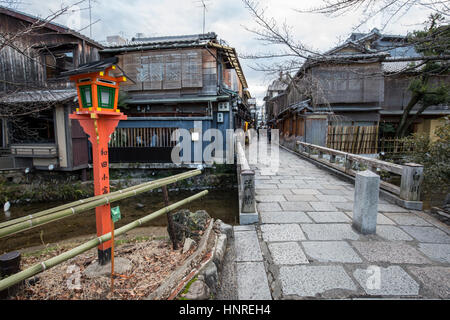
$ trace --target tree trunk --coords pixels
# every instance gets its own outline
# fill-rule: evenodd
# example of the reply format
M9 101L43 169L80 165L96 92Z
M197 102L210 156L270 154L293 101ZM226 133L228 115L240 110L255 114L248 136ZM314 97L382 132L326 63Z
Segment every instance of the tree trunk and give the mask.
M417 93L413 93L413 94L410 100L403 113L398 127L397 128L395 135L400 138L401 137L405 136L406 132L408 128L411 123L408 121L408 117L412 108L419 102L422 96L422 94Z

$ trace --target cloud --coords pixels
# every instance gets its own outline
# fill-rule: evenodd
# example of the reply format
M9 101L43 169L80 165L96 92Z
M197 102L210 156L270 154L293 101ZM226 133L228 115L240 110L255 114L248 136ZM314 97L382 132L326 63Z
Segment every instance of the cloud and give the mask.
M193 34L202 32L203 10L198 0L126 0L92 0L92 21L101 20L92 26L93 39L100 41L105 40L107 36L121 33L129 39L139 32L151 36ZM266 14L291 26L295 38L315 50L324 51L333 47L339 42L347 38L359 22L360 12L351 12L341 17L332 18L316 14L299 13L293 9L310 9L312 1L266 0L260 0L260 6L266 9ZM256 40L254 35L246 31L244 27L252 28L257 27L250 14L245 8L241 0L208 0L207 4L206 19L206 31L214 31L231 46L235 47L239 54L274 52L281 51L280 47L267 46ZM241 63L245 73L251 94L261 103L268 85L273 77L251 70L254 61L241 59ZM422 27L417 24L425 21L429 11L422 9L412 9L408 14L388 25L384 32L398 34L403 34ZM57 0L49 1L32 0L19 6L19 10L46 17L53 10L61 7L62 2ZM374 27L380 27L385 17L380 16L375 18L359 29L360 33L369 31ZM89 22L89 10L81 10L82 26L87 26ZM58 18L57 22L66 24L68 16ZM81 32L89 37L89 27ZM87 7L87 2L80 5L83 9ZM72 0L64 3L73 3L78 1Z

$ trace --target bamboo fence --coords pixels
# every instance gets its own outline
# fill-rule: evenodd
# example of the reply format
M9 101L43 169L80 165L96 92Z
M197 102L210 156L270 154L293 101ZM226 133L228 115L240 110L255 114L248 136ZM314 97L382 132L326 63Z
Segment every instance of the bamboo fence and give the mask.
M59 255L49 259L8 277L0 281L0 291L12 286L24 280L59 264L72 258L97 246L111 239L111 233L106 234L91 240ZM144 217L134 221L113 231L116 237L127 232L164 214L204 196L209 192L206 190L192 196L165 207Z
M48 223L64 218L68 216L87 211L101 205L103 205L117 201L151 190L200 174L201 174L201 170L192 170L187 172L166 178L148 182L111 193L82 200L77 201L51 209L47 210L31 215L13 220L3 224L0 228L0 238L20 232Z
M328 126L327 147L332 149L355 154L372 154L378 152L378 126Z

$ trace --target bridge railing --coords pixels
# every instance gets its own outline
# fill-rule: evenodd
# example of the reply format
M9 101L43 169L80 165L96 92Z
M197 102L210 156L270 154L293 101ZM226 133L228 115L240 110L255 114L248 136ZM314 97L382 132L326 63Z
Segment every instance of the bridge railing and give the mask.
M255 191L255 172L250 167L245 154L245 150L241 143L240 139L235 139L235 149L237 160L237 177L238 183L239 205L239 214L240 224L250 224L258 221L258 215L256 210Z
M421 207L420 196L420 188L423 178L423 165L412 163L406 163L401 165L349 153L324 147L303 142L297 140L297 152L309 158L313 159L348 175L354 176L361 164L369 170L376 172L379 169L401 176L400 187L394 184L384 181L380 181L380 187L385 190L397 196L402 200L399 204L411 209ZM325 153L328 157L324 158Z

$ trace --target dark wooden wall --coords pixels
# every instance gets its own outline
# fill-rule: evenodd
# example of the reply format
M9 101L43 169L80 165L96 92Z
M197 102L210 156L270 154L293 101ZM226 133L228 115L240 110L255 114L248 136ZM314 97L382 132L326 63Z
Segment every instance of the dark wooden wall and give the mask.
M14 91L19 90L27 90L39 88L59 88L70 87L71 85L66 79L46 81L45 61L43 55L46 51L45 47L50 49L61 48L69 48L73 50L74 66L99 59L99 48L67 32L63 33L44 28L45 29L36 30L28 35L17 37L13 44L15 48L7 46L0 50L0 92ZM29 23L2 13L0 13L0 34L16 34L21 30L28 28Z

